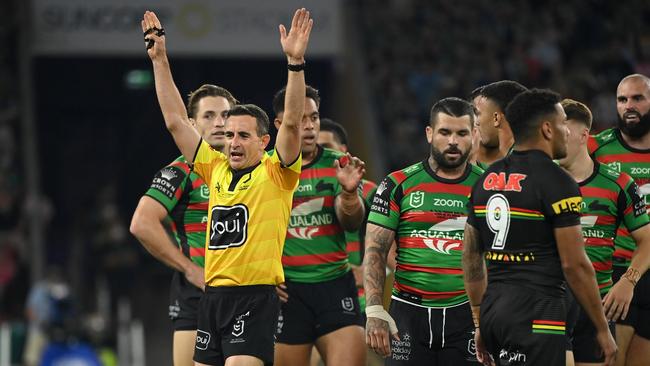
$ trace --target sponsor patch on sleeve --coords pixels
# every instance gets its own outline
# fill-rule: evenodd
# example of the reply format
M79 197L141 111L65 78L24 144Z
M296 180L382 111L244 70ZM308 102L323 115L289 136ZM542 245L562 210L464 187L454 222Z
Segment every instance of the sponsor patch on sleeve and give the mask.
M385 216L390 216L390 196L396 184L387 176L379 185L373 198L371 207L371 211L381 214Z
M560 200L552 204L553 211L557 215L564 213L580 213L581 209L582 197L578 196L574 196L576 197L571 197Z
M631 199L632 203L632 210L636 218L646 213L646 206L644 197L636 183L633 183L628 186L627 192Z
M158 172L154 178L150 187L150 189L154 189L159 191L164 194L168 198L172 200L176 192L176 191L181 184L186 175L180 168L173 166L168 166Z

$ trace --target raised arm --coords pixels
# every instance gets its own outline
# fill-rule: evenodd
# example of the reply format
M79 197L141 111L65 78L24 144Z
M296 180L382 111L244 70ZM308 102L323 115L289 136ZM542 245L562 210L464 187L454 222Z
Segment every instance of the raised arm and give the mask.
M395 338L399 340L397 329L394 321L390 316L383 308L383 292L386 275L386 266L387 256L395 237L395 231L368 222L365 241L364 270L364 288L367 302L366 309L367 320L366 327L366 342L375 352L384 357L388 357L391 353L390 348L390 334L392 333Z
M283 121L278 131L275 147L284 165L291 164L297 160L301 151L300 126L305 107L305 78L304 68L297 71L289 70L286 91ZM281 44L289 65L304 65L305 61L304 57L313 23L308 11L303 8L296 11L293 18L290 30L288 34L283 24L279 26Z
M351 156L349 153L334 162L336 171L337 179L341 186L342 190L336 197L335 202L335 210L338 221L345 230L352 231L357 230L364 220L366 213L362 198L358 193L358 187L365 172L365 164L362 160Z
M162 225L163 220L167 217L167 211L162 205L152 198L148 196L143 196L140 201L134 213L130 227L130 231L153 256L170 267L180 272L184 273L189 282L202 289L204 288L204 273L202 268L195 264L188 258L184 256L175 243L173 243Z
M147 52L152 61L154 73L156 92L167 129L170 131L177 146L187 161L192 162L199 143L201 138L199 134L193 127L190 122L184 102L173 80L167 55L164 35L158 36L157 32L153 31L145 36L145 40L154 40L153 47L147 49ZM141 23L143 32L146 33L152 29L162 29L162 25L156 15L150 11L146 11L143 19Z
M576 298L593 323L597 332L596 337L605 355L605 365L612 365L617 351L616 344L609 330L607 320L603 310L593 267L584 249L584 241L580 224L566 227L555 228L554 232L565 278Z

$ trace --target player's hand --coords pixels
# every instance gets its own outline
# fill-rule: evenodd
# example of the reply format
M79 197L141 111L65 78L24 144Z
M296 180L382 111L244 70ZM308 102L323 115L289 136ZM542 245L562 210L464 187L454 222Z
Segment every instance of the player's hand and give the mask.
M491 356L485 347L480 334L480 329L476 327L474 337L476 352L476 357L478 361L482 364L486 366L490 366L495 365L495 363Z
M150 33L145 36L145 48L148 40L154 40L154 46L146 50L152 61L156 61L164 59L166 56L165 35L158 36L155 31ZM151 29L155 28L159 29L163 29L161 24L155 13L150 11L146 11L142 20L141 23L143 33L144 33Z
M351 269L354 277L355 283L355 284L358 288L362 288L363 286L363 266L361 266L351 265Z
M347 154L334 161L334 166L336 170L336 176L339 183L344 191L351 193L356 191L366 171L365 166L365 162L356 157L351 156L348 152Z
M291 25L288 35L284 25L279 25L280 37L282 48L290 64L300 64L304 62L304 57L308 43L311 30L313 26L313 19L310 18L310 13L304 8L296 10Z
M281 302L286 303L288 300L289 296L288 294L286 285L283 283L282 283L276 286L276 292Z
M604 366L612 366L615 364L615 360L617 351L617 346L615 341L611 333L607 327L604 331L598 331L596 337L598 342L605 357Z
M611 289L603 299L603 305L605 314L608 320L615 321L626 318L633 296L634 291L634 287L631 282L623 278L621 278Z
M368 317L366 324L366 344L377 354L385 358L390 356L391 352L389 330L389 325L387 321L378 318ZM395 340L400 341L399 335L397 332L392 335Z
M185 270L184 274L187 280L192 284L203 291L205 290L205 282L204 269L196 264L192 263L192 264L189 268Z

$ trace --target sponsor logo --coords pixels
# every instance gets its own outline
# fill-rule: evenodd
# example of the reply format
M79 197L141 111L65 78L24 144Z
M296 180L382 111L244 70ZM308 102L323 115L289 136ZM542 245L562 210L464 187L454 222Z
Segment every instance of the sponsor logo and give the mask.
M459 200L448 199L434 198L434 205L438 206L451 207L463 208L465 207L465 203L463 201Z
M178 177L177 172L173 171L175 170L171 168L166 168L162 170L161 171L161 177L166 180L171 180L174 178Z
M168 316L169 316L174 319L178 317L181 310L180 304L179 304L178 300L175 300L174 304L168 306Z
M425 245L434 250L439 251L436 248L443 250L443 253L450 254L446 251L454 249L453 243L448 243L434 244L432 240L427 243L426 239L442 239L458 241L462 241L464 232L463 231L467 220L467 216L462 216L453 218L442 221L432 226L426 230L412 230L409 237L425 238Z
M418 191L409 195L410 199L409 201L409 205L413 208L418 208L422 206L424 202L424 192Z
M395 185L390 178L386 177L380 184L377 189L376 193L372 200L371 210L382 215L386 216L390 216L390 195Z
M303 185L299 185L296 190L298 192L309 192L313 190L313 188L311 184L307 184Z
M221 192L221 185L218 181L215 185L215 190L216 188L218 194L219 193Z
M157 190L165 195L168 199L173 199L177 189L181 184L184 177L181 170L176 167L167 167L158 172L152 181L151 188Z
M454 249L459 249L462 245L460 241L453 241L442 239L424 239L425 245L431 249L442 254L451 254L450 251Z
M475 356L476 356L476 345L474 337L475 337L475 331L472 331L471 334L470 338L468 339L467 350L470 355Z
M639 190L641 194L645 199L644 200L646 203L646 205L650 204L650 202L648 201L650 197L650 183L648 183L640 186Z
M603 230L599 230L593 229L598 219L598 216L581 216L580 220L582 228L583 236L586 238L605 238L605 233Z
M492 172L485 178L483 182L483 186L484 190L501 191L512 191L521 192L522 190L521 182L528 176L524 174L512 173L506 177L506 173L502 172L497 174L497 173Z
M515 363L520 364L525 364L527 359L526 354L522 353L518 351L511 351L503 349L502 348L499 355L499 359L505 364L511 364Z
M650 174L650 167L631 167L630 175L639 175Z
M311 239L319 230L318 226L329 225L334 222L334 218L332 214L328 213L322 213L325 197L318 198L307 201L298 205L292 209L290 218L288 231L290 235L296 238L307 239Z
M393 360L400 361L410 361L411 349L411 345L410 341L412 338L408 332L404 332L400 341L391 338L391 351L392 355L391 356Z
M202 350L206 350L208 347L211 338L211 334L208 332L198 329L197 328L196 349Z
M640 216L646 212L646 202L647 198L650 193L650 184L645 184L640 187L636 184L631 184L627 191L632 200L633 212L636 217Z
M346 297L341 300L341 303L343 310L350 312L354 310L354 302L352 298L350 297Z
M387 184L386 178L385 180L381 182L376 191L377 196L378 195L381 195L385 192L388 187L388 182Z
M284 319L281 310L278 317L277 327L276 330L276 334L281 334L282 332L283 327L284 323Z
M242 204L231 206L216 206L212 208L212 212L210 228L210 237L208 245L208 249L214 250L225 249L232 247L237 247L242 245L246 242L249 217L249 212L248 207Z
M558 215L564 213L580 213L582 204L582 197L578 196L574 197L571 197L560 200L552 204L553 211Z

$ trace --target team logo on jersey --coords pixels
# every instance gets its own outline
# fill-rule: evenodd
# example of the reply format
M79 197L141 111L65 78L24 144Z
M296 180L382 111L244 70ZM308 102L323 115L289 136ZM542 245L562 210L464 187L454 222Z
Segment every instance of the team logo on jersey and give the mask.
M409 195L410 199L409 204L412 208L418 208L422 206L424 202L424 196L425 196L424 192L420 191L415 191L417 192L414 192Z
M209 200L209 188L205 184L201 186L200 193L201 197L207 200L208 198Z
M492 172L487 175L483 182L483 189L489 191L512 191L521 192L522 190L521 182L526 179L527 175L523 174L516 173L512 173L507 176L505 172L496 173Z
M580 213L582 205L582 197L578 196L574 196L576 197L571 197L560 200L556 202L551 205L556 215L564 213Z
M609 162L611 163L607 163L608 168L609 168L619 173L621 172L621 163L619 162Z
M315 186L317 192L334 191L334 185L330 183L327 183L322 180L321 180L316 184L316 188Z
M208 347L210 341L211 335L210 333L199 329L197 329L196 348L197 349L202 350L206 350Z
M210 237L207 249L214 250L226 249L230 247L237 247L243 245L247 239L247 232L249 217L249 209L243 204L239 204L232 206L216 206L212 208L212 212L210 228Z
M603 211L609 214L609 208L607 205L601 204L599 200L594 200L588 205L589 211L593 212L594 211ZM584 208L584 205L581 207Z

